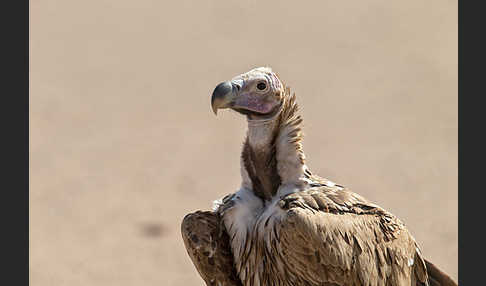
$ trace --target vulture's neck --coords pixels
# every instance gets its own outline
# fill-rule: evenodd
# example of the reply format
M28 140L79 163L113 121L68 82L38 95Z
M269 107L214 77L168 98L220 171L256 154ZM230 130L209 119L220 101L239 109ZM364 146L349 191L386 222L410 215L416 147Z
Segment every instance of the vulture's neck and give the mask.
M248 128L247 137L244 144L241 161L241 167L243 182L243 186L252 189L255 194L264 200L271 200L281 186L300 187L304 184L305 157L302 147L302 131L301 126L302 120L298 113L298 107L294 95L287 97L279 113L269 119L257 120L248 120ZM287 88L286 92L290 92Z

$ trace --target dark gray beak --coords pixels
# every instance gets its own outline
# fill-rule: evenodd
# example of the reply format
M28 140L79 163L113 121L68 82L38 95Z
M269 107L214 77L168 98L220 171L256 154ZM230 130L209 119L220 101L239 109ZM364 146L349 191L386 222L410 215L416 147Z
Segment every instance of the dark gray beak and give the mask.
M221 83L217 85L213 92L211 99L211 104L213 112L217 115L217 110L230 107L230 103L232 102L234 95L234 88L232 83L228 81Z

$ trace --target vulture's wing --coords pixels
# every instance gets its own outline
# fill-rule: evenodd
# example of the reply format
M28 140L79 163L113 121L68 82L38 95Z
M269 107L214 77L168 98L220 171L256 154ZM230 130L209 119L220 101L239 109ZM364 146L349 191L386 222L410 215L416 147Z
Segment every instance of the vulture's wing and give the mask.
M439 269L432 263L426 260L425 261L426 265L430 283L430 286L457 286L457 283L448 275Z
M276 224L280 242L276 247L281 248L274 252L282 256L282 261L287 264L292 273L286 273L305 286L305 279L315 285L333 284L342 285L427 285L427 274L425 264L416 243L405 227L396 217L354 193L344 190L338 190L321 186L286 196L279 202L279 206L285 211L280 224Z
M233 259L228 236L217 213L209 211L197 211L197 212L186 215L183 220L181 227L181 231L186 249L193 263L201 276L207 285L230 286L242 286L241 282L238 278L233 263Z

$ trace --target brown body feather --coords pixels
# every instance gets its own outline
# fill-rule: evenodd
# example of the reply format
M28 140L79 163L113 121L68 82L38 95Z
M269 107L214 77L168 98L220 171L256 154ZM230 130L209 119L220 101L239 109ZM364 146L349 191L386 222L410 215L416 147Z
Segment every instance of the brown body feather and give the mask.
M334 283L338 285L424 285L427 280L425 264L414 240L400 221L391 214L377 206L368 202L361 197L345 190L337 190L323 186L289 195L280 201L279 206L287 213L279 225L280 229L279 234L281 253L285 254L286 261L295 280L295 285L321 285L325 283Z

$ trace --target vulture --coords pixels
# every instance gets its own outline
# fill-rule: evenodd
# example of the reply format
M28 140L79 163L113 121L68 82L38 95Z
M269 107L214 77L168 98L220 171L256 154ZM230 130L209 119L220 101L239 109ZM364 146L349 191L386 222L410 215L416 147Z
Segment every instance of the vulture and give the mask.
M364 285L457 285L450 277L424 258L416 241L403 223L391 213L341 185L314 174L307 165L302 145L302 121L295 95L269 67L259 67L237 76L216 86L211 97L211 107L215 114L221 109L229 108L246 117L248 125L247 134L242 150L240 163L241 185L238 190L216 201L212 211L198 211L186 215L181 222L182 237L187 251L195 267L207 285L243 285L248 286L273 285L342 286Z

